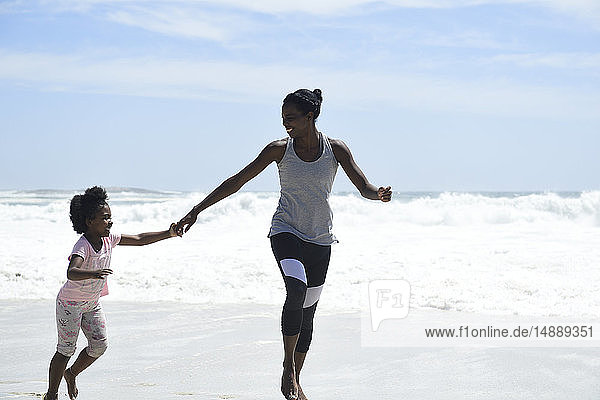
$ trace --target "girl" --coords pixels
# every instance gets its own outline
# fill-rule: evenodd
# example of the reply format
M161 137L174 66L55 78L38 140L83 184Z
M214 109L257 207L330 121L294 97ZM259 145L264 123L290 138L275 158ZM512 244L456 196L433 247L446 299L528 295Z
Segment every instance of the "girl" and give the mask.
M391 200L391 187L376 187L370 183L355 162L347 146L340 140L329 138L316 129L315 122L319 115L322 99L320 90L301 89L286 96L282 108L283 124L289 137L269 143L256 159L235 175L225 181L177 223L177 232L183 235L194 224L200 212L237 191L247 182L259 174L273 161L277 162L281 187L281 195L277 209L273 217L269 234L272 249L286 286L286 297L282 313L282 326L284 357L281 390L286 399L306 399L299 382L299 377L312 337L314 313L324 284L330 257L331 244L337 241L332 232L332 214L329 202L329 197L338 165L340 165L364 198L386 202Z
M49 371L49 384L47 392L43 397L44 400L53 400L58 398L58 390L62 377L66 380L69 398L74 400L78 394L76 383L76 376L87 368L103 354L107 348L106 325L105 316L99 301L100 297L108 294L107 276L113 272L110 268L112 248L119 245L141 246L176 236L175 224L171 224L170 229L161 232L143 233L136 235L123 235L111 233L112 222L110 208L107 203L107 194L103 188L95 186L87 189L83 195L75 195L70 202L70 217L74 230L82 235L73 248L67 272L67 281L60 290L56 302L56 318L58 334L57 350L51 361ZM80 352L76 360L69 369L65 369L70 358L75 352L80 327L88 341L88 346Z

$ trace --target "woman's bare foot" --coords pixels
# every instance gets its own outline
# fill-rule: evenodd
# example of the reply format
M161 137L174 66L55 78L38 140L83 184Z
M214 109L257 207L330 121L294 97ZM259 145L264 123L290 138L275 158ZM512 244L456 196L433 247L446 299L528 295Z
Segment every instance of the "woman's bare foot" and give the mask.
M286 399L291 400L298 400L298 386L296 380L295 373L293 365L290 367L284 367L282 376L281 389L282 393Z
M305 394L304 394L302 389L299 383L298 384L298 400L308 400Z
M69 368L65 370L64 374L64 378L67 384L69 399L73 400L74 398L75 400L78 395L78 390L76 384L76 376L71 372L70 368Z

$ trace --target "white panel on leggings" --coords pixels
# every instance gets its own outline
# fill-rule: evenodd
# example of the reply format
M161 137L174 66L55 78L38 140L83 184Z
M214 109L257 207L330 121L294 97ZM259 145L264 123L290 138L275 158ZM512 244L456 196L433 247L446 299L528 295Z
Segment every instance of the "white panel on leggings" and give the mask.
M319 300L323 287L323 285L315 287L308 287L303 306L303 308L311 307L313 305Z
M300 280L306 284L307 280L304 267L302 263L295 259L284 259L280 261L280 263L282 268L285 276L293 277Z

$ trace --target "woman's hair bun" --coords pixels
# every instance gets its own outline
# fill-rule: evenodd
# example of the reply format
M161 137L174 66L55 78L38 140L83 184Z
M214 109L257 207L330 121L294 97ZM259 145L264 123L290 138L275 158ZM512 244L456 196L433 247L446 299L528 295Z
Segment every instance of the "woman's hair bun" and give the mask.
M322 97L322 93L321 89L314 89L313 92L319 101L322 102L323 98Z

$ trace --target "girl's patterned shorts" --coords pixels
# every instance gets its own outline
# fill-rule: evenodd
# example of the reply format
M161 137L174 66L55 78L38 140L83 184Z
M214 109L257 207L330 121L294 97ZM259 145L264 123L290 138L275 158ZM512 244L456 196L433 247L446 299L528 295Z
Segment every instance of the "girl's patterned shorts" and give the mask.
M70 301L57 298L56 303L56 319L58 335L58 340L57 351L63 355L69 357L75 354L77 339L81 328L88 341L88 345L86 351L89 356L96 358L101 356L105 351L107 347L106 321L104 312L98 299L89 301Z

